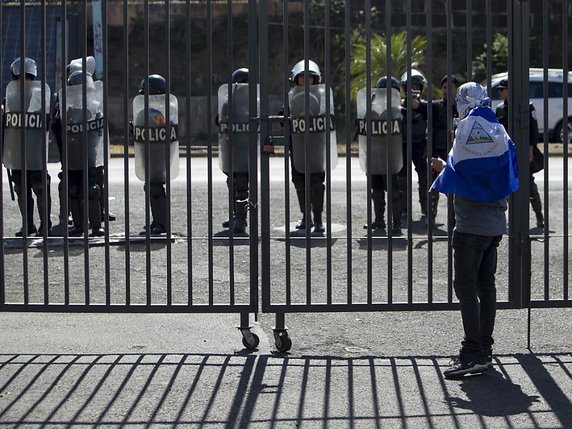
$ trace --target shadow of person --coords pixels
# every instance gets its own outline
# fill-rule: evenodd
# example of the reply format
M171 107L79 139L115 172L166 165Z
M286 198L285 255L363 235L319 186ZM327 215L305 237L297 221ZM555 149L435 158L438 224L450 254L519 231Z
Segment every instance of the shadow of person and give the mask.
M213 246L229 246L231 238L230 229L225 229L220 231L213 234ZM250 236L246 233L233 233L233 246L248 246L250 243Z
M445 398L451 407L469 410L478 415L487 416L505 416L521 414L528 411L532 404L539 401L539 396L535 395L528 395L523 392L520 385L515 384L508 379L504 378L500 372L494 370L490 370L481 376L471 377L465 378L461 380L461 390L466 394L467 399L451 396Z
M387 250L389 246L389 242L390 238L384 234L372 234L371 240L372 250ZM404 234L399 236L392 236L391 238L393 249L397 251L401 250L405 250L407 247L407 238ZM369 241L367 235L357 240L360 250L367 250Z

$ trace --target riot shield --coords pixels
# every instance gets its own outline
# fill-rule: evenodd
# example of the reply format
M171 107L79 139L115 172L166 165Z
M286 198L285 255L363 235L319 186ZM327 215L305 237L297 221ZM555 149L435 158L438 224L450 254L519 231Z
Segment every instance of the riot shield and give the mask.
M135 171L138 179L145 181L147 142L149 146L149 182L156 182L165 183L167 175L167 156L169 157L170 179L176 178L179 172L178 111L178 99L171 93L169 97L170 126L167 128L165 116L166 112L165 94L148 95L148 110L145 109L145 95L138 95L133 100L133 134L135 150ZM165 144L169 144L168 155L166 149ZM148 128L146 128L146 117L148 117Z
M86 125L84 121L83 85L66 86L66 106L63 105L62 89L59 93L60 107L60 114L63 120L63 108L67 113L67 161L69 170L82 170L85 155L84 136L87 131L87 168L104 166L104 155L103 151L104 139L103 96L103 82L99 81L88 85L86 89L87 97L85 116Z
M231 171L231 165L233 173L247 173L248 171L250 141L249 140L249 83L234 83L232 86L232 113L230 108L229 110L228 84L221 85L218 91L219 144L219 167L223 172L228 173ZM257 112L259 109L260 100L258 89L257 92Z
M3 163L7 168L17 170L42 170L44 164L43 159L47 160L48 146L47 127L45 123L45 117L42 117L42 88L41 81L26 81L24 98L25 108L21 110L21 97L22 81L12 81L7 85L6 94L4 142ZM45 87L44 110L45 114L49 113L50 105L50 89L47 83ZM22 133L25 133L26 157L25 163L22 157ZM44 147L44 137L46 143Z
M335 168L337 161L337 148L336 135L333 120L334 107L333 94L331 90L329 94L330 118L326 118L326 88L324 84L310 85L308 96L308 113L306 116L306 95L304 86L295 86L289 91L290 121L292 145L292 154L294 166L298 172L303 173L307 172L312 173L326 171L327 152L329 149L331 168ZM327 143L327 138L328 126L330 132L329 136L330 140L328 148ZM308 129L308 136L306 141L306 129Z
M402 146L402 116L400 110L400 95L396 89L391 89L391 110L389 110L389 101L386 88L374 88L371 95L371 116L370 153L371 157L369 165L370 173L376 175L394 174L400 171L403 165ZM367 109L366 88L358 90L357 99L357 118L360 168L368 174L368 152L367 148L368 132L368 124L366 119Z

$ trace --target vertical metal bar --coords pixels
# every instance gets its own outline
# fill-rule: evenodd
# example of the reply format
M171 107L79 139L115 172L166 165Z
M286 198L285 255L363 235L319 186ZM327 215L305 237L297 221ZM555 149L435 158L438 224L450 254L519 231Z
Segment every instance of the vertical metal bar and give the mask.
M331 75L330 64L331 60L330 55L331 46L330 33L330 16L331 0L326 0L324 10L324 22L325 34L324 58L326 101L326 252L327 256L326 261L326 285L327 303L332 304L332 235L331 224L332 220L331 211L331 192L332 180L330 148L331 142L331 134L330 121L332 110L330 95L330 89Z
M41 109L42 137L42 187L44 191L41 196L43 200L43 209L41 215L40 224L43 225L43 265L44 297L43 301L46 306L49 302L49 275L48 252L48 234L50 227L50 218L51 214L48 208L49 191L50 187L48 183L47 154L47 147L48 141L46 131L48 128L47 119L48 107L45 103L46 97L46 81L47 77L46 50L46 9L45 0L41 0L41 5L41 50L41 56L40 61L42 73L41 82L41 91L42 105Z
M151 264L150 225L150 148L149 133L145 132L145 213L146 235L146 305L152 305L151 297L152 287ZM149 86L148 77L150 73L150 47L149 24L149 0L145 0L144 9L144 68L145 72L144 79L146 79L146 87L144 95L145 117L145 129L149 130Z
M433 79L432 60L426 61L427 83L427 150L428 156L427 179L428 184L432 183L433 175L433 171L431 167L431 157L434 153L434 142L433 138L434 134L433 111ZM427 299L428 303L433 303L433 259L434 255L433 236L433 230L434 220L433 216L427 216L428 231L427 260ZM426 24L427 58L433 59L432 2L428 0L426 7ZM413 285L413 246L408 246L408 283ZM433 202L428 191L427 196L427 207L431 207L431 204L437 204L437 202ZM408 230L408 242L411 242L410 232Z
M84 280L85 302L87 306L91 303L90 282L90 263L89 240L89 232L88 234L89 225L89 161L87 121L87 72L83 76L82 99L82 125L84 131L82 135L83 141L83 167L84 165L83 176L84 180L83 185L83 202L84 214L83 218L84 242ZM82 52L82 70L87 71L86 60L88 50L87 35L88 11L87 0L83 0L82 5L82 43L83 47Z
M102 14L102 25L103 53L102 57L103 61L103 125L104 129L103 138L103 149L104 166L103 172L104 178L103 189L99 189L103 194L103 207L100 207L100 212L102 209L105 215L103 220L105 232L104 236L105 246L104 252L105 264L105 301L106 305L111 305L111 281L109 227L109 162L110 158L109 149L109 131L108 89L108 39L107 16L107 0L101 0ZM125 124L123 128L128 128Z
M186 96L185 100L186 104L185 114L186 124L185 142L186 162L187 188L186 192L187 198L186 204L187 212L187 257L188 261L187 265L188 269L187 278L187 305L193 305L193 260L192 231L192 204L191 153L191 52L191 0L186 0L186 42L186 65L185 69L186 77Z
M407 61L408 65L411 64L412 49L411 30L411 0L406 0L406 26L407 32L406 39ZM410 304L413 300L413 279L408 277L407 290L407 299ZM404 96L407 104L407 110L408 124L413 115L410 98L409 92ZM413 246L407 246L408 252L408 266L411 266L413 254ZM408 240L411 240L412 235L411 233L411 229L408 224ZM412 74L408 72L408 88ZM407 187L411 196L413 192L412 187ZM411 219L412 212L408 211L408 219ZM391 266L390 260L388 254L388 265ZM411 168L411 164L408 160L408 168ZM428 84L429 88L431 85L430 80ZM393 286L388 286L391 291ZM409 146L409 139L408 137L408 148ZM389 202L391 200L388 196ZM411 147L413 142L411 141ZM411 177L411 174L407 175ZM391 211L387 212L391 214Z
M0 308L5 304L5 263L4 259L5 255L4 246L4 202L3 198L0 198ZM0 153L3 153L4 139L4 121L0 121ZM3 34L3 3L0 1L0 35ZM0 180L0 195L4 196L3 180ZM4 53L2 48L4 44L0 43L0 58L3 58ZM3 82L3 68L0 66L0 82ZM4 173L3 171L2 171L2 178Z
M268 12L266 2L260 2L258 14L259 34L255 25L257 13L257 0L250 0L248 5L249 11L248 38L249 52L249 68L255 66L259 57L260 65L259 75L260 89L260 116L263 120L268 117L268 33ZM269 173L269 155L262 153L260 164L260 188L261 232L261 270L262 310L265 311L271 304L271 297L272 283L270 266L271 257L270 234L270 213L269 202L270 198ZM290 304L289 297L290 286L289 279L289 242L286 241L286 283L286 304ZM260 122L260 138L263 144L268 141L270 125L266 119ZM287 3L285 0L284 7L283 20L287 23ZM287 220L286 225L286 240L289 238ZM259 37L259 53L255 52L258 39ZM287 34L287 25L283 25L283 32ZM251 78L252 74L249 73L249 83L253 82ZM250 185L255 186L254 180L250 180ZM251 186L250 195L255 194ZM286 50L284 50L285 56L284 64L286 64ZM284 108L287 113L287 99ZM288 199L284 206L288 209ZM253 233L253 223L249 231ZM251 102L248 109L252 108ZM290 126L286 122L285 127ZM284 86L287 81L283 80Z
M248 182L249 188L249 197L250 245L250 306L258 312L259 301L258 292L259 288L258 279L259 270L258 261L258 166L259 138L261 135L258 130L262 127L260 120L260 113L258 109L258 80L259 72L257 33L258 20L254 19L257 15L256 10L256 0L249 0L248 7L248 41L249 95L249 143L250 141ZM266 128L270 125L268 121L264 121ZM267 128L264 135L268 135ZM266 118L268 115L268 111L266 111Z
M472 72L472 63L473 57L472 50L473 32L472 19L473 9L472 4L472 0L467 0L467 29L466 36L467 34L466 47L467 55L466 59L467 69L467 81L473 81Z
M351 123L351 110L347 107L351 105L351 82L350 78L351 62L351 38L346 36L351 34L351 2L347 1L345 3L344 32L345 36L345 56L344 60L345 80L345 98L346 146L346 219L347 226L346 243L347 286L346 284L347 304L353 303L353 274L352 241L352 219L351 215L352 199L352 176L351 171L352 161L351 157L352 150L351 145L352 137L351 128L346 125Z
M306 240L306 304L311 304L312 300L312 294L311 281L312 277L311 260L311 238L309 224L311 220L310 178L309 165L309 126L305 126L304 138L305 162L304 166L305 188L305 204L306 232L305 236ZM309 2L304 2L303 7L303 41L304 63L304 74L305 112L304 119L306 124L309 124L309 84L308 75L310 52L309 36L310 22L310 13Z
M366 56L365 60L366 64L366 135L367 168L366 182L367 196L366 200L367 222L368 226L367 233L367 296L366 303L371 304L373 300L373 276L372 261L373 257L372 234L372 230L371 226L372 222L372 196L371 161L371 63L371 2L367 0L364 2L365 16L365 34ZM388 12L390 2L386 2L386 12Z
M569 16L570 10L572 6L570 0L562 1L562 34L563 44L562 48L563 70L563 122L562 126L564 131L563 136L563 177L567 179L569 172L569 148L568 148L570 132L568 131L569 127L568 123L569 112L567 100L570 95L569 90L569 25L570 21ZM563 283L563 300L569 300L569 232L569 212L567 208L569 208L569 188L568 181L564 179L563 194L563 207L565 208L563 222Z
M209 284L208 289L209 305L214 305L214 275L213 236L213 186L212 177L213 173L212 164L213 155L212 146L212 84L213 68L212 59L213 55L212 34L212 0L207 0L207 49L208 79L207 114L207 134L208 138L207 149L208 161L207 165L208 183L207 195L208 219L208 270Z
M487 87L489 90L489 97L493 97L492 90L491 80L492 72L492 21L491 4L491 0L486 0L485 8L486 20L486 63Z
M66 75L67 53L67 0L62 0L61 30L62 45L61 72L61 98L59 102L61 118L62 146L61 154L63 188L64 196L63 195L64 209L60 212L65 213L64 244L64 301L65 305L69 305L70 301L70 281L69 250L68 218L69 214L69 176L68 156L67 126L68 122L67 115L67 79Z
M23 231L22 238L23 260L24 304L29 304L29 259L27 243L27 238L29 234L27 220L27 212L31 209L28 205L27 190L27 174L26 151L26 133L24 127L21 136L21 153L23 165L21 177L21 182L23 197L22 196L24 210L22 216ZM25 9L25 0L20 0L20 7L20 66L21 70L20 77L20 114L23 119L25 116L25 93L27 86L26 84L24 63L26 40L25 34L26 30Z
M234 127L231 125L235 122L233 103L233 84L232 80L233 68L233 37L232 0L227 0L227 53L228 75L227 87L229 114L229 133L228 137L230 141L229 150L230 167L228 175L229 191L228 195L229 229L229 292L230 304L233 305L235 299L234 246L234 229L233 225L234 215L234 197L235 193L234 188L234 164L233 160L234 152L233 142L234 136Z
M509 300L516 305L521 307L528 303L530 298L530 272L528 271L530 242L528 233L529 227L529 161L528 157L529 147L529 46L529 6L528 1L518 1L512 3L509 9L512 25L509 40L509 59L509 129L512 121L512 136L517 148L517 156L519 167L519 176L520 186L519 190L509 197L509 206L511 231L509 253Z
M549 132L547 124L549 123L549 112L548 93L549 89L548 80L549 54L549 48L546 43L549 42L549 19L548 0L543 0L543 87L543 120L544 126L543 137L545 160L543 175L544 179L544 187L543 196L545 212L544 247L544 300L550 300L550 275L549 254L549 209L550 205L549 196L550 185L549 176L549 166L548 161L550 153L549 140ZM567 80L563 74L564 82Z
M171 118L170 97L171 89L170 91L171 69L170 64L171 54L170 31L171 27L170 4L170 0L165 0L164 8L165 14L165 38L166 42L165 51L166 73L165 79L166 83L165 99L166 135L167 136L165 147L166 186L167 202L166 207L167 231L166 236L167 240L166 244L167 262L166 266L167 276L167 282L166 289L168 306L172 305L172 253L171 232L172 228L171 219L171 201L172 197L171 188L171 180L170 153L171 149L170 138ZM177 152L180 148L177 146Z
M289 43L288 45L289 27L288 0L283 0L283 38L282 42L283 60L283 108L285 120L284 121L284 167L285 175L284 180L285 218L285 301L287 305L291 304L291 252L290 229L290 172L291 152L290 154L291 142L290 125L289 91L288 76L287 71L289 66L288 61ZM261 8L261 22L265 26L261 26L260 47L261 69L261 87L267 88L262 83L267 70L261 64L268 64L265 59L268 55L267 39L268 29L268 22L267 7Z
M123 91L123 122L124 126L123 135L124 143L123 147L124 153L123 160L124 174L125 216L125 279L126 283L125 288L125 302L128 307L131 303L131 270L130 257L131 253L130 226L130 196L129 163L129 147L130 137L128 127L126 126L129 122L129 104L128 91ZM124 87L129 89L129 79L130 75L129 70L129 12L128 0L123 0L123 53Z
M452 233L454 221L452 205L452 197L448 195L448 220L447 224L448 234L448 283L447 288L448 302L452 302L453 298L453 277L452 238ZM446 17L447 27L446 44L447 48L446 59L446 72L447 76L451 76L452 64L452 27L453 23L452 2L451 0L447 0L446 7ZM451 103L447 103L447 136L450 136L452 131L452 124L449 118L452 118L452 108ZM450 144L449 142L447 149L448 151L450 148Z

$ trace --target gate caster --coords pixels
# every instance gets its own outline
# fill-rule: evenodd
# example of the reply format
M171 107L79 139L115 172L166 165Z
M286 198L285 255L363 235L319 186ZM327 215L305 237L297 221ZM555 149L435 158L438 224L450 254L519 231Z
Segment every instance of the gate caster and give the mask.
M292 346L292 342L286 330L281 330L275 329L274 331L275 343L277 350L284 353L290 350Z
M244 347L250 350L253 350L257 348L260 342L260 341L259 337L255 334L251 332L251 328L239 328L241 332L243 337L242 340Z

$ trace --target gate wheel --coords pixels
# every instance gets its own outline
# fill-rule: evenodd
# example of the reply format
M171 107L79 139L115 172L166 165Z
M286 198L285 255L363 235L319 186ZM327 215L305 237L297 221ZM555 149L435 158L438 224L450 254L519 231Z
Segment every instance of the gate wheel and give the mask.
M246 336L243 336L242 341L243 344L245 348L252 350L257 348L260 342L260 341L259 337L255 334L254 333L250 333L250 337L248 340Z
M275 344L278 351L283 352L287 352L290 350L292 346L292 342L288 335L287 331L283 330L275 330L274 334L275 338Z

